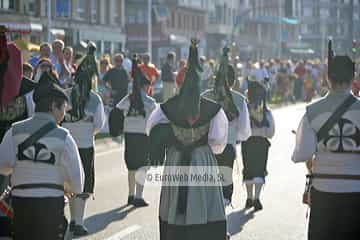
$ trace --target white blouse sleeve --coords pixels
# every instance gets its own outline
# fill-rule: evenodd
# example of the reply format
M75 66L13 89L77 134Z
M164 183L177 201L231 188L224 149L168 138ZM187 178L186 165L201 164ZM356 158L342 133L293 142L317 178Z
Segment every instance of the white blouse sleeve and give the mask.
M296 163L299 162L304 162L312 159L314 154L316 153L317 141L316 133L315 132L311 127L307 118L305 114L301 120L297 130L296 137L296 143L294 151L292 157L292 161Z
M210 123L210 127L208 135L208 141L211 148L214 154L218 154L222 153L225 148L227 144L228 134L228 124L229 126L228 120L225 113L224 113L223 109L220 109L220 110L211 121Z
M149 135L152 128L156 125L162 123L169 123L169 121L168 119L162 111L160 106L157 106L153 112L150 115L146 123L146 134Z
M6 133L0 145L0 174L6 175L10 175L12 172L16 162L17 157L16 154L16 149L14 140L12 134L12 129L10 128Z
M34 115L35 111L35 104L33 100L33 91L30 92L25 95L27 109L28 113L28 117L32 117Z
M103 102L102 101L98 104L97 109L94 118L94 132L95 134L99 132L103 127L105 123L106 119L106 115L105 114Z
M237 119L238 123L237 124L237 136L236 140L239 141L246 141L251 135L251 131L250 118L248 108L246 103L244 100L241 110Z
M128 110L130 106L129 95L126 96L119 101L120 102L116 104L116 107L120 110Z
M84 175L83 168L78 150L77 146L74 140L70 134L68 134L65 141L65 147L62 162L62 166L64 170L65 183L71 189L69 189L71 193L80 193L83 191L84 181Z
M266 132L265 134L267 138L272 138L274 136L275 132L275 121L272 113L270 112L272 111L268 111L266 115L266 116L268 119L269 125L270 125L267 129L266 127Z

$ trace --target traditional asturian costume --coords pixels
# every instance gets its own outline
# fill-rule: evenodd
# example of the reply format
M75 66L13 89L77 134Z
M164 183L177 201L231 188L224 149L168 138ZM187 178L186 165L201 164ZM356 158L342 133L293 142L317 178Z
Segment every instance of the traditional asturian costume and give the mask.
M171 172L182 167L187 167L191 170L203 170L210 174L218 173L218 167L215 155L222 153L226 146L228 135L228 121L224 112L219 105L212 101L200 97L200 67L196 40L193 40L190 49L187 72L186 72L184 84L179 94L164 103L151 114L147 123L147 131L150 135L150 157L153 165L162 162L165 148L166 154L164 173ZM195 186L186 181L184 184L162 185L159 210L160 232L160 240L204 239L211 240L226 239L226 221L221 182L217 182L211 185L200 184Z
M13 43L7 43L6 35L5 32L0 32L0 142L13 123L23 120L33 115L34 111L34 104L32 98L32 91L34 87L32 81L24 78L22 79L22 64L20 51ZM7 197L0 202L0 237L11 235L11 223L12 211ZM0 196L8 189L9 183L9 178L0 174Z
M312 161L312 167L310 171L311 183L310 206L310 213L308 235L308 240L337 240L344 239L351 240L359 239L360 233L359 223L360 219L360 125L360 101L350 93L350 81L348 90L332 90L324 97L306 108L306 113L303 117L297 131L296 144L292 158L295 163ZM329 79L339 79L338 74L345 75L351 80L354 75L354 64L348 56L333 56L331 46L329 50L328 69Z
M115 136L123 132L125 136L125 152L124 157L128 171L128 179L129 189L128 204L132 204L137 207L147 206L148 205L143 198L143 194L144 182L138 182L141 180L137 178L135 195L135 177L136 171L140 169L145 170L144 167L149 165L149 138L146 134L146 123L151 113L156 107L156 101L148 95L145 89L150 87L152 83L139 67L137 62L137 58L134 58L132 64L132 69L133 87L132 92L126 96L116 105L116 109L111 114L111 129L117 128L118 133L112 134ZM116 113L118 117L114 117Z
M247 191L246 209L254 206L255 210L262 210L262 205L259 198L262 187L265 182L265 178L267 175L267 165L270 143L269 139L273 137L275 132L275 125L273 116L266 104L266 88L261 82L255 81L248 81L248 107L250 115L251 131L251 137L244 141L241 146L243 163L243 179L246 185ZM255 185L255 194L253 191Z
M83 173L79 154L74 140L68 130L58 126L54 116L50 113L36 112L33 117L13 124L11 128L7 131L0 146L0 173L7 175L11 174L12 202L14 213L14 240L33 239L45 240L50 239L64 239L67 223L64 213L64 191L75 193L81 193L83 186ZM41 77L38 85L35 89L33 97L35 104L39 104L44 101L51 101L51 97L67 100L67 96L57 84L50 74L46 72Z
M94 47L90 44L89 52L79 66L75 74L75 87L66 90L70 99L69 110L66 115L64 123L62 125L69 130L77 143L85 175L85 183L83 191L83 194L71 198L70 203L71 220L70 229L74 234L75 236L86 235L88 231L83 224L84 211L86 201L93 192L94 194L95 178L95 168L94 163L95 159L94 142L94 135L102 129L105 119L104 107L100 96L92 90L91 90L93 78L97 76L97 66L93 51L95 51Z
M214 88L206 91L202 95L202 97L210 99L221 105L225 112L229 123L228 138L226 148L221 154L217 154L216 156L219 166L221 166L220 171L223 170L222 175L231 174L230 176L226 176L226 179L231 179L230 183L226 181L223 185L223 193L225 205L229 205L232 200L233 188L232 177L234 162L236 158L236 144L245 141L250 137L251 133L250 121L246 99L243 95L231 89L235 81L235 76L233 67L228 63L228 48L224 48L224 50L219 69L216 75L215 84ZM229 168L231 171L225 168Z

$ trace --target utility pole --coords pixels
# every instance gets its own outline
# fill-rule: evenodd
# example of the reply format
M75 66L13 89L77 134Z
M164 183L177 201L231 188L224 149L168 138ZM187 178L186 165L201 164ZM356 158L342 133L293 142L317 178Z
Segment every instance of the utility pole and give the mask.
M279 26L279 40L278 47L279 45L278 54L278 58L281 59L282 55L282 0L278 0L278 4L279 18L279 24L278 22Z
M47 0L47 12L48 20L47 18L48 24L47 40L49 42L51 42L51 31L52 19L51 10L52 6L51 4L51 0Z
M147 28L148 32L148 52L150 56L151 58L152 56L152 13L151 15L152 11L152 0L148 0L148 30Z
M354 39L354 8L354 0L350 0L349 7L349 37L347 49L350 49L350 47Z

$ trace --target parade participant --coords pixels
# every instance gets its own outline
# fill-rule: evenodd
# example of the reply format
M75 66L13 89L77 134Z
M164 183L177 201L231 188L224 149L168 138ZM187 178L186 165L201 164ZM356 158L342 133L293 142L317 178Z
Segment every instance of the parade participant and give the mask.
M250 137L251 133L250 120L246 100L244 96L237 92L231 89L235 81L234 68L229 64L228 57L229 48L224 48L222 58L218 72L216 74L216 80L214 88L203 93L202 96L210 99L221 105L225 112L229 123L229 129L228 142L224 152L216 156L219 165L228 167L232 169L236 158L236 144L246 140ZM233 184L227 186L223 186L224 201L227 206L231 203L233 191Z
M225 114L220 105L200 97L200 68L198 56L197 41L193 39L190 48L187 71L184 82L179 94L164 103L151 114L147 123L147 131L150 135L151 152L151 161L154 166L158 162L162 162L159 157L166 147L165 173L173 168L181 170L180 166L186 166L192 169L200 168L210 173L218 172L218 168L214 154L221 154L226 146L228 129L228 122ZM189 186L188 181L183 184L177 184L162 187L161 192L159 211L160 229L160 240L198 239L217 240L226 238L226 220L221 183L209 186L201 184L194 186Z
M64 118L67 101L67 96L49 73L44 73L34 91L33 99L36 105L35 114L32 118L16 123L7 131L0 146L0 172L7 175L11 174L12 198L12 203L14 211L14 240L37 239L41 240L56 239L63 239L67 224L64 213L64 191L74 193L81 192L83 184L83 174L79 154L75 142L68 131L58 125Z
M227 176L227 179L231 179L231 185L223 184L223 193L225 206L231 205L233 190L232 175L232 171L236 157L236 144L246 140L250 137L251 131L249 115L245 97L236 91L231 90L231 88L234 84L235 80L235 73L233 67L229 64L228 55L230 49L226 47L223 50L223 54L218 72L216 74L215 84L214 88L204 92L202 96L210 99L221 105L224 110L229 122L229 131L227 145L224 151L216 156L219 166L221 166L220 171L223 175L227 174L231 174L231 176ZM224 167L231 168L231 171L225 171ZM230 226L229 221L226 226ZM228 235L230 235L228 229Z
M254 207L255 211L262 210L263 206L260 200L260 195L267 173L267 168L268 152L270 145L270 143L268 139L274 137L275 125L271 110L267 107L266 100L267 99L266 92L266 88L262 82L254 81L248 81L248 89L247 93L249 104L248 102L248 107L250 115L251 133L251 137L244 141L241 146L243 163L244 168L243 171L243 177L247 191L247 198L245 207L248 208Z
M128 171L128 183L129 189L128 204L132 204L136 207L141 207L148 206L148 204L143 198L144 182L139 182L139 178L136 183L136 195L135 192L135 175L137 170L148 165L149 161L148 138L145 131L146 122L149 116L156 106L156 103L154 99L147 95L151 82L145 74L140 68L137 62L139 60L135 56L132 63L132 72L133 84L132 93L124 97L116 106L117 112L119 110L120 118L111 125L115 124L117 128L120 128L120 132L124 132L125 136L125 152L124 157Z
M354 64L348 56L334 56L331 47L331 41L329 41L328 76L330 91L325 97L307 107L306 112L299 125L296 137L296 144L292 158L295 163L306 162L311 174L311 188L310 213L308 235L308 240L338 240L342 239L351 240L359 239L360 231L359 225L360 219L360 167L359 163L360 151L359 145L360 137L360 101L351 94L351 83L354 77Z
M90 43L88 47L88 53L87 55L80 64L75 74L74 80L75 86L72 88L67 90L67 93L70 98L69 111L67 112L63 126L69 130L74 138L77 144L85 174L85 183L83 193L70 199L70 210L71 216L70 231L76 236L86 235L88 231L84 225L84 220L83 222L86 201L94 191L95 178L94 159L94 135L102 129L105 119L104 107L100 96L91 89L93 80L97 75L97 65L94 54L96 48L95 44Z

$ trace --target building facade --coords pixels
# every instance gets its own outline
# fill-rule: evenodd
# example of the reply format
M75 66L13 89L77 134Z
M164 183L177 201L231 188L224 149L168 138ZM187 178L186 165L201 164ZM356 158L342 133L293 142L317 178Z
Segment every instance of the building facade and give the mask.
M203 53L206 46L205 30L206 26L206 12L201 6L201 1L169 0L153 0L151 9L152 21L152 61L157 64L163 63L168 51L174 51L177 55L178 59L187 57L189 43L192 37L196 37L201 40L200 47L200 52ZM126 28L127 40L126 49L131 52L144 53L148 51L147 45L148 37L148 19L147 0L126 0Z
M331 36L334 40L334 47L336 51L345 53L350 51L352 39L360 40L360 0L303 0L298 2L300 10L299 13L299 18L301 22L301 32L300 30L301 41L310 45L314 48L316 55L323 58L326 57L327 47L327 39Z
M299 22L297 13L298 11L296 3L296 0L242 0L241 10L239 14L236 16L235 23L236 34L234 39L237 49L240 53L240 58L245 59L257 59L273 57L283 58L291 56L290 49L298 42Z
M50 1L46 0L0 0L0 24L4 24L11 30L15 31L13 38L17 37L21 33L21 37L38 44L43 41L51 40L57 38L63 39L67 45L79 46L80 42L90 40L97 43L99 54L119 52L123 50L126 42L125 27L125 0L54 0ZM51 4L50 8L47 3Z

